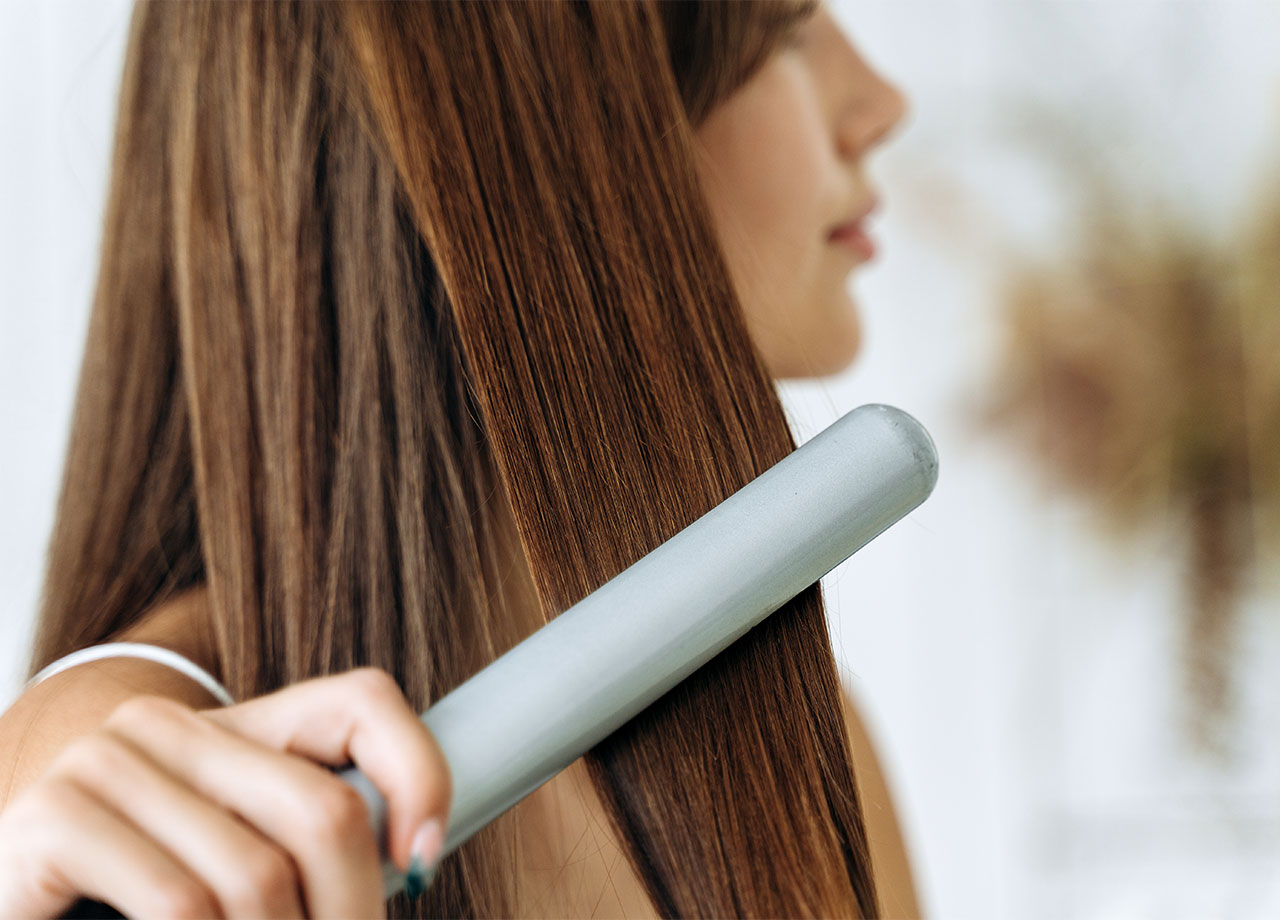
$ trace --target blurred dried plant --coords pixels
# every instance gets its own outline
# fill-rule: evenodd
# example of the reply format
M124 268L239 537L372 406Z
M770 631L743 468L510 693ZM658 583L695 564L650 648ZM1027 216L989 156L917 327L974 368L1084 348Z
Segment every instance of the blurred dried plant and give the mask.
M1012 272L1006 294L1009 328L984 422L1016 436L1056 480L1094 504L1111 540L1124 541L1147 527L1176 528L1185 538L1185 654L1190 737L1200 750L1223 754L1232 706L1231 667L1233 627L1243 594L1280 573L1280 375L1280 181L1263 189L1234 239L1218 242L1165 206L1127 205L1124 189L1078 159L1071 181L1081 183L1081 243L1063 246L1057 264L1022 263Z

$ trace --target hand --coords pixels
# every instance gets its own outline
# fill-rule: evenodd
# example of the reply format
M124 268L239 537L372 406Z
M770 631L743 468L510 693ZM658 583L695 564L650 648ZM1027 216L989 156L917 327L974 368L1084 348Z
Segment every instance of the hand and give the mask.
M380 854L362 797L323 765L356 764L387 801L387 853L402 871L408 869L416 842L427 865L440 853L451 796L451 781L444 755L389 674L371 667L307 681L233 706L198 711L162 696L138 696L118 706L101 728L72 742L0 815L0 913L7 917L56 917L83 896L114 905L129 916L204 917L368 917L385 915Z

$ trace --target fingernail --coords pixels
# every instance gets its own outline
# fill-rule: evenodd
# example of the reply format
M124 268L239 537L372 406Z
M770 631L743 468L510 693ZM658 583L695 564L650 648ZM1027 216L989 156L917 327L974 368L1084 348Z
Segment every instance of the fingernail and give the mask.
M405 891L410 899L416 899L430 884L434 878L436 872L435 868L424 869L419 861L415 858L411 863L405 882Z
M444 833L442 824L438 819L432 818L424 822L415 834L411 847L411 859L406 879L406 890L410 897L415 897L430 884L434 876L444 843Z

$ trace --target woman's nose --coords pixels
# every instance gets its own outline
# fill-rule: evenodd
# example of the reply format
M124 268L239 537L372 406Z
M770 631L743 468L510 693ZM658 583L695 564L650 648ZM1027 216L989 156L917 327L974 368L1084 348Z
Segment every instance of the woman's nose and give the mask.
M889 134L906 116L909 110L909 103L904 92L873 69L849 46L849 67L844 98L838 112L837 135L841 156L856 159L884 141Z

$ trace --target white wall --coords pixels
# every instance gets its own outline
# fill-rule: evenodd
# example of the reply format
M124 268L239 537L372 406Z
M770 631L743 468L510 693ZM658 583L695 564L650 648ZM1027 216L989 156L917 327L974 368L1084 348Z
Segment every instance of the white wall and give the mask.
M1098 541L1095 509L1056 492L1007 446L978 434L965 418L992 362L1002 326L994 295L1000 257L1011 244L1050 253L1061 243L1073 189L1030 154L1031 112L1059 119L1097 161L1125 165L1135 186L1167 193L1210 232L1229 227L1280 150L1280 6L1261 2L1074 2L1070 0L849 0L838 11L872 61L910 90L913 123L872 165L888 204L878 235L884 244L881 263L855 282L865 309L866 349L856 368L833 382L787 388L798 424L812 434L849 407L872 401L896 404L915 414L933 433L942 460L939 486L926 505L858 554L829 579L852 681L871 710L895 770L930 907L943 917L1270 917L1280 915L1280 731L1280 699L1271 676L1280 660L1280 597L1259 593L1248 600L1238 641L1241 695L1233 761L1217 764L1193 755L1182 738L1180 716L1178 530L1154 531L1125 551Z
M1092 535L1093 510L1052 492L1017 454L975 433L964 416L990 365L1001 327L992 296L996 256L1010 239L1052 251L1068 194L1021 146L1028 101L1089 131L1107 130L1095 154L1141 164L1146 182L1174 191L1210 228L1227 225L1266 159L1275 160L1280 92L1280 11L1261 0L1082 2L1078 0L836 0L833 5L865 52L912 95L912 123L871 165L888 204L876 232L884 247L877 263L856 280L864 313L867 345L858 366L838 379L783 388L790 414L802 439L859 403L888 402L912 412L932 431L941 456L941 481L931 500L827 578L833 631L897 784L928 907L942 917L1259 917L1280 915L1280 713L1267 676L1280 659L1277 597L1257 596L1246 613L1240 674L1245 686L1235 762L1214 766L1192 756L1181 743L1176 715L1176 532L1154 534L1127 553L1108 548ZM0 50L0 394L0 588L0 697L16 692L49 529L94 270L114 102L129 7L121 2L60 1L4 5Z
M16 691L26 652L56 497L93 283L117 87L122 66L129 5L119 0L22 3L11 0L0 5L0 199L0 433L0 605L0 699Z

